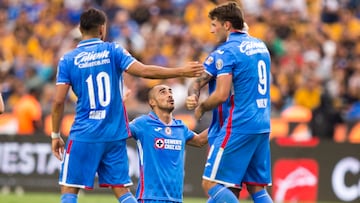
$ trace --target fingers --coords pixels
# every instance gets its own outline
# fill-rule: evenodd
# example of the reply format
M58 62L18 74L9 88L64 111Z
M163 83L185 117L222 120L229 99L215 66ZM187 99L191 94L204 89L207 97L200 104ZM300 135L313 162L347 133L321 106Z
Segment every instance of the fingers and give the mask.
M198 62L192 61L194 62L188 62L187 67L187 71L185 75L187 77L197 77L202 76L200 75L204 72L204 68L202 64Z
M60 139L53 139L52 142L52 152L55 157L61 161L62 161L62 156L64 152L64 142Z
M187 97L185 102L186 106L187 109L189 110L193 110L197 107L198 103L198 99L196 95L192 95Z
M54 156L61 161L62 161L62 152L61 154L59 149L54 150L52 151Z

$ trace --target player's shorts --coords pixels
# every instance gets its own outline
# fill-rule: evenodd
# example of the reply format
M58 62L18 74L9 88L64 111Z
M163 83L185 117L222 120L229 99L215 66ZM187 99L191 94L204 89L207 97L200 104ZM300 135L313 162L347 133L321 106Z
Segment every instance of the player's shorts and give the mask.
M228 139L224 136L217 137L210 149L204 171L203 175L203 179L210 180L224 185L230 187L241 188L242 183L245 183L255 185L271 185L271 161L270 152L269 133L262 134L232 134Z
M127 152L126 147L126 140L118 140L120 141L106 142L92 143L68 140L60 171L59 184L67 186L87 189L91 189L93 188L96 175L98 175L98 182L100 187L126 187L132 185L129 175L129 169Z
M143 200L138 200L138 203L181 203L179 202L170 201L164 200L152 200L148 199L144 200L142 199Z

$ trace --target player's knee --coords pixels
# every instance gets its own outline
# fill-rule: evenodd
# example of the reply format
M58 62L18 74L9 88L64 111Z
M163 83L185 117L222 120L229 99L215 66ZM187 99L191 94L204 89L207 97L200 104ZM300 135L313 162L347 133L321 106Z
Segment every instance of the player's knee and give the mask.
M209 190L217 184L217 183L207 180L202 180L202 187L205 192L208 193Z
M266 188L264 187L266 186L251 185L246 185L247 190L250 194L254 194Z

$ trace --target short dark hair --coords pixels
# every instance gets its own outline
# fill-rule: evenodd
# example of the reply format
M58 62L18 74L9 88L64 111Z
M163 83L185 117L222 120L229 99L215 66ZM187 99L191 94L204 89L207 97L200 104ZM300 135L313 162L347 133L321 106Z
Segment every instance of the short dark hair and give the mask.
M210 19L215 20L215 19L221 22L229 21L235 29L237 29L242 30L244 26L244 18L243 13L241 9L237 3L233 2L229 2L220 5L211 10L208 15Z
M80 21L80 30L84 31L85 32L92 32L96 30L99 26L104 25L107 21L107 19L106 14L102 11L98 9L94 8L91 8L81 14Z

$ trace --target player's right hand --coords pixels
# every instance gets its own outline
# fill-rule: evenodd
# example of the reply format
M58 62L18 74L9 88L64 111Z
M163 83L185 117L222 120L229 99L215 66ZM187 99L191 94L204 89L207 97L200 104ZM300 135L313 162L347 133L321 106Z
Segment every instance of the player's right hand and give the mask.
M204 72L204 68L202 64L198 62L188 62L184 68L183 69L183 76L186 77L197 77L202 76L200 75Z
M188 96L186 99L185 104L187 109L190 110L194 110L198 105L198 99L197 95L190 95L192 96Z

